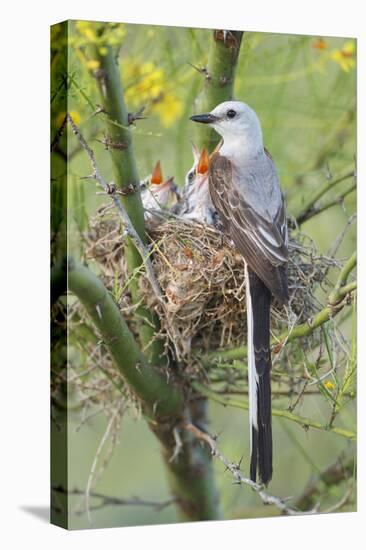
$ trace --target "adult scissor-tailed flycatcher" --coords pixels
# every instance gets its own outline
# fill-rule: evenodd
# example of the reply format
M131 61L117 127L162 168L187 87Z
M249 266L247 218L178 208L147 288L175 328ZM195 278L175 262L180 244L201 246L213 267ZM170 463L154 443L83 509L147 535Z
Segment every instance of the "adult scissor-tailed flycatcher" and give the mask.
M275 166L271 158L264 148L260 122L255 112L246 104L236 101L228 101L219 105L210 113L192 116L190 120L211 125L223 137L223 143L219 151L212 156L209 167L209 188L213 204L217 211L225 233L230 237L245 260L248 342L248 362L249 408L251 450L250 477L255 482L257 477L257 469L261 483L268 484L272 476L271 386L270 381L271 360L270 343L270 310L271 294L281 305L288 301L287 267L288 255L288 239L285 207Z
M154 211L158 212L173 205L177 202L179 195L173 177L171 177L164 181L162 173L160 161L158 161L150 177L143 181L141 185L141 197L145 213L145 220L151 220L157 218L158 222L162 219L154 216Z

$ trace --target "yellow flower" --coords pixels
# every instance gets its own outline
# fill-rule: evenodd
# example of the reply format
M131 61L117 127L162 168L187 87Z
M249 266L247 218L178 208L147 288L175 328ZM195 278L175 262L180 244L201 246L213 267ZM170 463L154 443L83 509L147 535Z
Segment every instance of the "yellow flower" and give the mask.
M77 111L72 110L70 113L71 116L76 125L79 125L81 118L80 113ZM59 112L56 118L56 126L59 127L61 126L65 118L66 114L66 112Z
M156 69L150 73L142 80L137 84L136 89L137 93L139 93L143 95L147 95L151 98L155 99L159 95L163 88L164 82L164 74L162 70Z
M153 101L157 99L163 91L166 81L165 74L163 70L156 68L154 64L150 62L147 62L142 64L132 63L134 64L128 64L125 68L125 79L127 84L125 93L126 97L126 101L135 106L148 101ZM129 81L132 81L131 85L129 85Z
M89 59L91 60L86 61L86 66L88 69L93 71L94 70L98 69L100 65L100 63L99 61L94 59Z
M102 48L106 46L116 46L120 45L126 33L125 26L121 24L111 23L102 23L90 21L75 21L76 36L71 36L70 38L72 45L80 47L88 45L90 43L94 43ZM106 54L101 52L101 56Z
M76 125L79 125L81 121L81 116L79 112L74 110L71 110L70 113L71 116Z
M140 66L140 70L141 74L146 74L151 73L154 69L155 68L153 63L151 62L145 62Z
M343 71L348 72L356 66L355 55L355 49L356 49L354 40L351 40L344 43L341 49L337 50L333 50L331 53L331 59L339 64L339 65Z
M158 114L161 120L162 124L166 127L171 126L181 115L183 111L183 104L181 100L172 94L168 93L163 95L161 100L155 104L154 109Z
M95 30L95 23L88 21L77 21L75 25L80 34L81 34L90 41L92 42L96 42L97 38L97 36ZM93 24L94 28L92 26Z
M330 391L334 390L334 384L330 381L328 381L323 385Z
M137 107L149 103L151 104L151 110L158 114L162 124L166 127L171 126L181 115L183 111L183 102L173 94L169 92L165 92L169 84L167 76L164 70L157 67L153 62L149 61L139 63L126 61L124 68L124 76L126 84L125 91L125 96L127 103L133 107Z

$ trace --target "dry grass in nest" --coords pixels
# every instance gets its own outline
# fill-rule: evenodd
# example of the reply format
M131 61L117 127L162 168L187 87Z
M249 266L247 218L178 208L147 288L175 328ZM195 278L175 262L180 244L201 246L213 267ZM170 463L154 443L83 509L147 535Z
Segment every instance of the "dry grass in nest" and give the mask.
M227 243L223 242L221 234L211 227L178 218L169 218L149 225L148 230L153 249L151 260L166 302L165 308L159 304L151 290L150 282L144 277L139 278L144 302L158 313L161 324L161 337L165 338L167 346L172 349L177 360L190 363L193 349L195 353L243 344L246 330L244 265L242 257ZM287 307L279 308L274 302L272 310L272 331L277 334L293 324L305 321L319 308L313 290L324 280L326 271L337 261L319 255L312 240L303 234L297 232L289 237L289 286L290 300ZM88 236L87 258L96 260L100 267L105 284L115 295L123 313L128 320L133 309L128 293L128 281L121 227L117 216L109 209L105 207L93 221L91 230Z

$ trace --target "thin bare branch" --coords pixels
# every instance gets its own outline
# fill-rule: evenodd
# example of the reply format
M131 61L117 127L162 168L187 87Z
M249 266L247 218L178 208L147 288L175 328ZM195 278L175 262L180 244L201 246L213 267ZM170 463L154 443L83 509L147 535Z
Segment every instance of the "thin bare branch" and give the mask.
M316 476L311 478L301 494L296 499L295 503L297 508L304 509L314 505L325 488L333 487L345 481L348 477L352 475L355 465L355 456L351 454L347 456L343 454L337 458L338 459L324 469Z
M111 417L107 425L106 429L100 442L93 460L89 475L85 492L85 507L88 519L90 524L92 524L92 519L90 513L90 502L91 490L94 479L96 475L96 470L100 457L102 451L108 439L113 426L120 413L122 401L117 407Z
M356 182L348 188L333 199L330 199L322 204L318 206L316 205L308 212L307 216L302 219L300 223L307 221L320 214L334 206L343 204L346 197L358 188Z
M297 212L295 216L297 224L300 225L318 213L316 203L321 198L332 189L340 183L348 179L353 178L355 183L356 177L356 169L352 169L347 171L344 175L334 179L328 179L324 184L317 188L314 192L305 202L305 204L299 212Z
M100 504L94 506L90 506L90 510L94 511L102 508L106 506L133 506L150 507L158 512L178 501L175 497L170 498L163 501L154 501L138 497L128 498L123 498L111 496L95 491L90 491L89 496L91 498L100 499ZM86 497L85 491L76 488L67 492L63 487L56 487L51 490L57 493L66 494L69 496L81 496ZM77 514L84 513L83 512L74 512Z
M355 483L351 482L348 487L341 499L333 505L323 511L323 513L324 513L328 514L333 513L342 508L349 502L352 494L353 494L354 490L354 484Z
M235 463L226 458L221 452L217 444L216 438L201 430L192 424L188 423L183 425L183 428L190 432L198 439L206 443L209 447L213 456L220 460L232 474L236 483L240 485L242 484L250 487L258 494L264 504L274 506L286 515L309 515L319 512L316 508L306 511L301 511L291 507L286 504L286 499L271 495L264 490L262 485L256 483L242 475L240 468L240 464Z

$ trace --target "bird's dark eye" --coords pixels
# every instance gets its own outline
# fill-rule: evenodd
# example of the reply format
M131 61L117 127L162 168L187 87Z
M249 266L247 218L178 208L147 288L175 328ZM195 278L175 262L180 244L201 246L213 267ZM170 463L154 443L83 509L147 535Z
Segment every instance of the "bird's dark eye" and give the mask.
M227 117L231 119L235 117L236 115L236 111L232 109L231 109L227 111Z
M194 179L195 173L196 172L193 171L189 172L188 176L188 180L191 181Z

